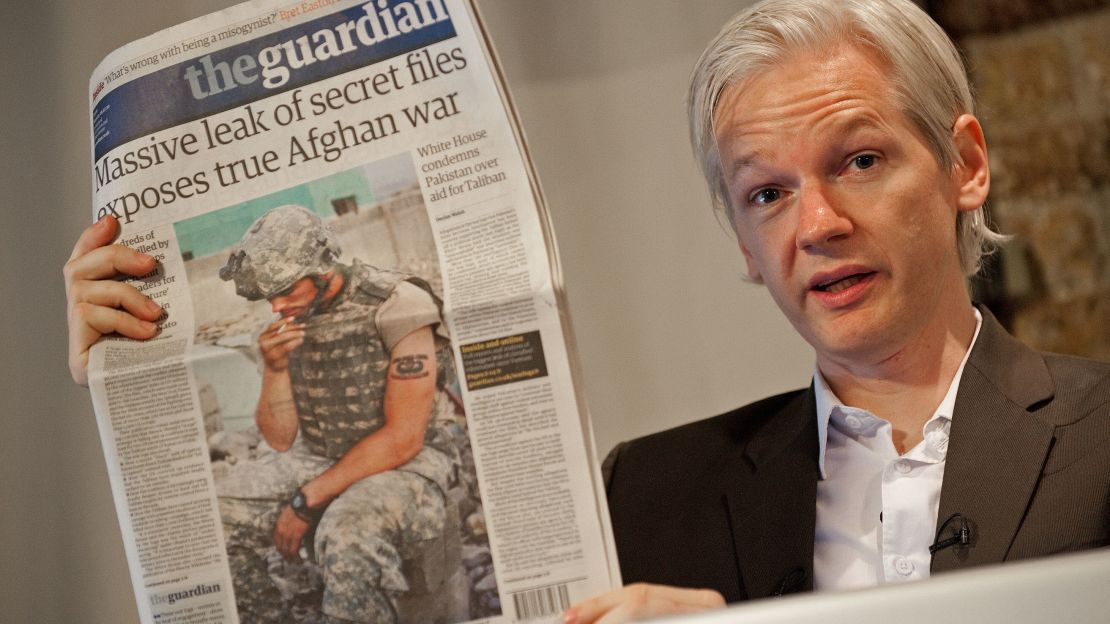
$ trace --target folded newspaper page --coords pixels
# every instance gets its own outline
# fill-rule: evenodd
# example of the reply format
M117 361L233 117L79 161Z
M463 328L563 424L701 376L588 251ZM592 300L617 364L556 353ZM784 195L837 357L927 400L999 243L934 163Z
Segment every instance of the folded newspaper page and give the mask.
M169 29L114 51L90 79L95 218L113 214L122 224L121 243L158 258L154 271L131 282L164 308L158 336L143 343L109 335L90 354L90 384L141 620L152 623L555 621L568 605L620 583L585 408L576 389L576 359L548 216L503 79L475 8L468 0L315 0L287 2L257 0Z

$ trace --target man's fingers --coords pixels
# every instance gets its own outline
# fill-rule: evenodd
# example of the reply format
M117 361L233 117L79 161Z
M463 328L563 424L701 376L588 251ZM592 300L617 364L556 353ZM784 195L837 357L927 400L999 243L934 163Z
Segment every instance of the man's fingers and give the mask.
M274 539L277 550L286 561L293 562L292 555L289 551L288 546L288 541L285 536L280 533L275 533Z
M640 618L695 612L724 606L724 599L718 592L711 590L690 589L667 586L637 583L597 596L577 605L567 612L567 624L617 624Z
M684 593L678 596L668 591L657 593L649 592L643 602L633 604L625 603L598 619L596 624L622 624L647 618L694 613L725 606L725 602L718 592L710 590L677 590ZM667 587L661 589L670 590L677 589Z
M93 304L86 302L80 302L74 305L71 317L71 332L75 332L79 335L89 335L94 336L82 350L86 350L101 335L115 332L130 338L145 339L153 336L157 328L153 322L137 318L127 311ZM77 341L78 345L84 341Z
M282 345L286 345L280 350L280 354L290 353L292 349L300 346L306 333L306 325L289 320L281 319L268 327L265 331L260 334L258 341L260 349L266 354ZM295 340L299 340L298 344L291 347L287 345Z
M280 333L271 333L265 336L265 342L272 345L276 345L291 341L291 340L304 337L306 333L304 329L289 329Z
M279 515L273 533L273 540L276 548L285 560L294 563L301 563L301 558L299 554L302 539L305 532L298 527L304 522L294 515L290 508L286 507Z
M70 258L63 268L66 289L69 331L69 364L72 377L78 384L87 385L88 349L104 334L116 333L135 339L152 338L158 332L153 322L162 314L161 308L130 285L115 280L120 274L140 276L155 270L156 260L152 257L122 245L111 245L119 230L119 223L112 217L105 217L84 230L74 247Z
M626 624L648 616L643 613L644 605L625 603L602 615L602 617L594 621L594 624Z
M267 353L274 352L275 355L281 355L289 353L298 347L303 344L305 333L303 330L290 330L281 334L271 334L260 339L259 343L260 349Z
M570 624L586 624L596 622L603 616L624 606L635 609L648 600L648 593L654 586L642 583L636 583L596 596L572 608L572 610L577 617Z
M300 563L299 550L299 545L294 545L291 537L283 534L279 536L278 550L287 561L294 563Z
M118 229L118 222L114 217L108 216L99 220L85 229L79 237L71 253L70 261L84 255L93 249L109 244L114 239Z
M285 370L288 365L288 356L304 344L304 331L294 331L287 336L283 334L275 339L271 336L268 340L265 336L259 341L259 347L268 370L272 372L279 372Z
M290 354L304 344L304 340L303 337L296 337L277 346L267 355L284 360Z
M130 284L113 281L83 281L74 284L70 292L72 304L85 303L110 308L122 308L137 318L148 321L155 321L160 317L163 311L159 305L144 295L136 288Z
M292 319L283 317L269 325L263 333L282 333L294 329L302 329L307 326L305 324Z
M122 245L112 245L93 248L79 256L73 258L64 265L63 272L67 287L83 280L100 280L113 278L121 274L140 276L152 271L156 265L156 260L152 257Z
M79 302L71 308L69 323L69 364L72 378L80 385L88 385L87 372L88 350L102 335L114 332L135 339L149 339L157 333L157 326L152 322L140 319L123 310L93 304L86 302Z

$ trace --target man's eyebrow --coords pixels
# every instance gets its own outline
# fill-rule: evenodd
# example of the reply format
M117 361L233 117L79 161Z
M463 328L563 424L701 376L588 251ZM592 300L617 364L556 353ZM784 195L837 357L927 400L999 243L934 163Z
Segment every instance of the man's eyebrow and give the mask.
M872 130L886 133L889 132L889 127L879 119L877 119L871 115L857 115L835 126L832 134L838 138L842 138L851 134L865 130Z
M866 114L852 114L850 118L843 120L836 120L830 123L831 127L830 134L839 139L858 132L867 131L872 131L881 132L887 134L891 132L890 126L884 119L873 113Z
M727 162L727 166L722 167L726 177L729 178L733 177L743 170L754 168L761 161L769 160L766 150L756 150L742 153L735 158L731 159Z
M889 128L881 119L877 119L871 115L853 115L850 119L836 122L830 134L834 140L841 140L855 133L865 131L889 132ZM728 179L747 169L755 168L760 162L769 160L770 156L765 149L756 149L743 152L726 162L722 162L722 170Z

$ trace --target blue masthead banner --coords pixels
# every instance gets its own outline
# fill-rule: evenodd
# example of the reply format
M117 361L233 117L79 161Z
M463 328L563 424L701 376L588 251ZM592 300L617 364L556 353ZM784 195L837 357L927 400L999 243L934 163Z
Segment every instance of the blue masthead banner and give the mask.
M152 133L213 114L412 51L455 36L455 28L442 0L371 0L367 3L162 69L122 85L108 92L93 108L94 161L121 144Z

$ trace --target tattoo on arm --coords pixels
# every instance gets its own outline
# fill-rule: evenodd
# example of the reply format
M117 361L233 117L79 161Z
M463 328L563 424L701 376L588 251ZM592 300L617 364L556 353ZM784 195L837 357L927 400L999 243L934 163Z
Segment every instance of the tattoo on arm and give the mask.
M425 377L429 374L427 370L427 364L428 356L425 354L414 354L410 355L405 355L394 358L391 367L392 369L390 374L391 378L401 380L407 380L421 378Z

